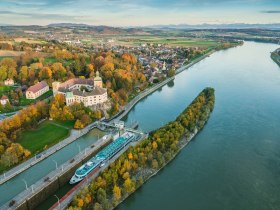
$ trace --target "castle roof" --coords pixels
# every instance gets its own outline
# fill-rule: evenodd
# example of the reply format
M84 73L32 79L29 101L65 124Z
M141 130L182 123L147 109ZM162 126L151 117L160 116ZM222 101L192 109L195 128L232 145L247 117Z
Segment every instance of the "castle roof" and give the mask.
M45 82L47 81L42 81L34 85L29 87L27 90L28 91L35 93L44 88L48 86L49 85Z
M77 78L73 78L69 80L68 80L65 82L60 84L60 88L61 87L69 88L67 87L75 85L77 84L86 85L92 85L93 87L94 83L94 80L92 79L87 79Z
M82 96L82 97L93 96L102 95L107 92L107 89L98 87L96 87L91 91L89 92L76 90L71 91L73 92L73 95Z
M68 80L65 82L60 84L60 85L58 89L58 91L63 92L67 92L71 86L78 84L81 85L88 85L93 86L94 84L94 80L92 79L84 79L78 78L74 78L69 80Z
M73 98L74 97L73 92L67 92L66 94L66 98Z

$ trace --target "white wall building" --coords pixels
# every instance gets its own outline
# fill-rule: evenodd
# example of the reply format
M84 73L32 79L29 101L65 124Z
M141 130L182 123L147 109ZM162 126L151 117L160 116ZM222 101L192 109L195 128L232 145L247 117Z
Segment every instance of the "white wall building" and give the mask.
M101 104L107 101L108 100L107 89L102 87L102 80L100 76L99 78L99 74L97 71L96 77L93 79L83 79L77 78L71 79L63 83L55 82L52 84L53 88L53 91L54 95L59 94L64 94L65 96L66 102L67 107L75 102L82 103L87 107L96 105Z
M5 80L4 83L6 86L13 86L14 84L14 80L9 78Z
M9 101L8 97L4 95L3 95L0 100L1 105L5 106Z
M49 91L49 87L47 83L44 81L42 81L28 88L26 92L26 98L29 99L36 99L45 93Z

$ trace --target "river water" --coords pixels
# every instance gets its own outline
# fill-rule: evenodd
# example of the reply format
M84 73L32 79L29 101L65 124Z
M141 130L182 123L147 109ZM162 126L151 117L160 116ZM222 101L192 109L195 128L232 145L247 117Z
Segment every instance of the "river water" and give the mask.
M179 210L247 210L280 209L280 68L270 58L270 52L276 49L278 45L250 42L246 42L242 46L215 53L189 69L176 76L174 81L146 98L134 107L127 117L127 121L137 120L144 131L151 131L172 120L197 96L202 89L208 86L215 88L216 92L216 104L210 120L200 134L166 167L156 176L151 179L119 206L117 210L168 210L172 209Z

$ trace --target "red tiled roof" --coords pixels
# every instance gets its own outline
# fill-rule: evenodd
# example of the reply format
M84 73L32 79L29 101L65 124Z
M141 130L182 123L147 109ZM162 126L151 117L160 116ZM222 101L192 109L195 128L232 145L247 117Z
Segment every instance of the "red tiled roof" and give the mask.
M3 95L0 100L7 100L9 98L7 96Z
M87 85L94 85L94 80L92 79L85 79L77 78L73 78L69 80L61 84L60 83L60 87L64 88L68 88L68 87L76 84Z
M48 84L44 81L42 81L28 88L27 91L29 91L35 93L44 88L48 86Z

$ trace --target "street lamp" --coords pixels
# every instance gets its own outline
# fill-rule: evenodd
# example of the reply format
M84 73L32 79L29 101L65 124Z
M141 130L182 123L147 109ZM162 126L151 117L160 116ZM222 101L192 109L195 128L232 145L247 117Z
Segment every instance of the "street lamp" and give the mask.
M21 180L25 183L26 190L28 190L28 186L26 180L24 179Z
M55 160L51 160L55 163L56 167L56 169L58 169L58 165L56 161Z
M57 198L58 202L58 206L60 210L60 200L58 196L57 195L53 195Z
M79 148L79 153L81 153L81 149L79 144L77 144L78 150Z

